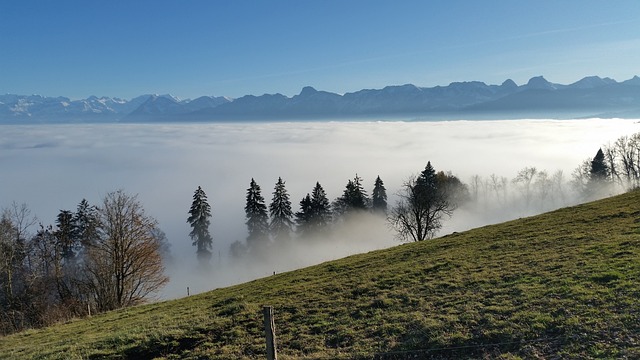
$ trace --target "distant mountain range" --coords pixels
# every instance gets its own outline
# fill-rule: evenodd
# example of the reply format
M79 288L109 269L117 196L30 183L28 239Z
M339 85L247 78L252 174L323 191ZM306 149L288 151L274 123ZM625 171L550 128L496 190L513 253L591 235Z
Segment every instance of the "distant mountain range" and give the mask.
M363 118L420 120L451 119L585 118L589 117L610 118L640 118L640 78L636 76L623 82L595 76L588 77L569 85L554 84L539 76L530 79L527 84L518 86L513 80L506 80L500 85L489 85L477 81L452 83L447 86L439 86L428 88L413 85L389 86L382 89L368 89L342 95L306 87L297 95L289 97L280 94L248 95L237 98L203 96L193 100L180 100L170 95L144 95L128 100L94 96L80 100L71 100L65 97L44 97L37 95L0 95L0 124L102 122L176 122L209 121L355 119Z

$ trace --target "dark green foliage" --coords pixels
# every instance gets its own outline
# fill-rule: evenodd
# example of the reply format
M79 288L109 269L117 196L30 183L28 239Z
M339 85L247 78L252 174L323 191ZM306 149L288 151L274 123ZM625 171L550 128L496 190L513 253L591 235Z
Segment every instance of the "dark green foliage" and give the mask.
M76 237L77 232L74 225L72 212L68 210L60 210L56 220L57 231L55 231L55 235L61 248L61 254L64 259L69 260L73 259L75 256L75 251L78 244L76 243L77 235Z
M250 186L247 190L245 210L246 218L246 223L249 233L247 239L249 249L266 245L268 238L268 233L269 227L267 209L263 196L261 194L261 188L252 177L250 184Z
M295 216L296 220L296 226L297 233L301 235L308 234L311 230L311 220L313 213L312 206L312 202L310 194L306 194L299 203L300 207L300 211L296 212Z
M189 235L193 241L192 245L197 247L197 256L201 264L207 264L211 257L212 237L209 232L211 213L211 207L207 200L206 194L199 185L193 196L193 200L187 221L191 225L192 229Z
M81 246L86 248L94 243L99 236L97 230L98 226L99 226L96 207L90 205L86 199L83 199L78 205L73 218L73 225L77 239Z
M336 199L333 204L333 211L336 218L340 218L349 214L355 211L363 211L367 209L369 205L369 199L362 184L362 179L357 174L353 180L349 179L342 196Z
M424 201L428 201L429 197L434 197L437 190L438 184L436 172L429 160L424 170L420 174L416 181L415 187L417 188L418 196L422 197Z
M605 157L603 152L601 148L600 148L595 156L591 162L590 176L590 180L596 182L603 182L609 180L609 169L605 161Z
M375 181L374 188L372 194L372 210L374 213L387 214L387 198L386 189L382 180L378 176Z
M329 225L331 221L331 210L329 201L323 188L319 182L317 182L312 191L311 202L311 225L314 231L321 231Z
M436 178L438 189L442 192L446 194L450 202L456 207L460 206L471 199L471 197L467 185L465 184L457 177L450 172L444 173L446 172L441 171L436 174Z
M296 213L297 232L301 235L308 235L321 233L327 229L331 222L331 209L329 201L323 188L319 182L317 182L312 191L312 195L308 194L300 201L300 211Z
M399 194L400 199L391 211L389 218L391 225L396 229L398 238L402 240L421 241L434 237L436 233L442 226L441 222L444 216L451 216L457 205L457 201L454 196L456 191L457 178L448 176L443 173L439 178L430 162L428 162L425 168L418 177L407 181Z
M275 241L281 243L290 240L293 223L293 214L290 201L289 196L285 187L285 182L279 177L274 189L272 201L269 206L269 211L271 219L270 226L270 230Z

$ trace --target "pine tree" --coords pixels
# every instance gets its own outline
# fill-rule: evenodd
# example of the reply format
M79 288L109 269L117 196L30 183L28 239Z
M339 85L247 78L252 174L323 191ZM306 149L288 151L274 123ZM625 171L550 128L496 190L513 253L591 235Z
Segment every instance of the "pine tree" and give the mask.
M437 190L437 176L435 170L429 160L425 168L420 174L416 181L416 188L418 195L427 199L430 197L434 196L434 194Z
M201 265L206 265L209 261L211 257L212 237L209 232L211 213L211 207L207 200L207 195L199 185L194 194L192 203L187 221L191 225L192 229L189 235L193 241L192 245L197 247L197 257Z
M327 227L331 220L331 210L329 201L323 188L318 181L312 191L311 202L311 217L310 221L311 225L314 230L319 231Z
M588 199L597 198L605 194L610 177L610 170L605 160L605 156L603 150L599 149L592 161L591 159L587 181L583 192L583 196ZM584 165L588 165L588 163Z
M285 182L279 177L274 189L273 196L271 203L269 206L269 211L271 219L270 225L270 229L275 241L278 242L288 241L291 237L290 233L293 225L292 217L293 217L289 196L285 187Z
M607 165L605 161L605 157L602 149L599 149L597 153L591 162L590 177L590 181L602 182L607 181L609 177L609 170Z
M73 213L68 210L60 210L56 220L57 229L55 232L55 236L61 249L61 257L67 261L72 260L75 256L76 245L75 236L76 230L75 232L73 221Z
M374 188L372 194L372 210L374 213L385 214L387 213L387 198L386 189L383 182L379 176L375 180Z
M333 206L333 210L337 217L340 217L348 214L354 211L367 209L369 202L369 200L362 184L362 179L357 174L353 180L349 180L346 186L342 196L334 201Z
M309 193L305 195L299 203L300 207L300 211L296 212L295 217L296 227L296 231L301 235L306 235L310 232L311 226L311 221L313 213L312 207L312 199Z
M99 225L98 222L97 209L95 206L91 206L85 198L78 205L73 220L75 235L82 248L85 249L93 244L97 241L98 235L97 229Z
M257 246L268 239L268 233L269 227L267 209L259 186L252 177L250 184L250 186L247 190L245 212L247 221L246 222L249 234L247 240L247 242L250 248Z

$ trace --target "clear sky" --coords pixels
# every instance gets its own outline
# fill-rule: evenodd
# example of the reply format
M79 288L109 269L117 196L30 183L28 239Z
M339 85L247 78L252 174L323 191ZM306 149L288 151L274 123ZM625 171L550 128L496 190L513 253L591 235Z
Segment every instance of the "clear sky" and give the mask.
M138 0L82 1L0 0L0 93L31 94L84 98L91 95L129 98L148 93L170 93L181 98L193 98L203 95L239 97L248 94L280 93L291 97L309 84L317 89L340 93L407 83L428 87L459 81L477 80L496 85L509 78L521 85L534 76L543 75L549 81L566 84L592 74L622 81L640 74L640 0L599 1L581 0L493 0L487 1L433 0L382 1L340 0L198 1Z

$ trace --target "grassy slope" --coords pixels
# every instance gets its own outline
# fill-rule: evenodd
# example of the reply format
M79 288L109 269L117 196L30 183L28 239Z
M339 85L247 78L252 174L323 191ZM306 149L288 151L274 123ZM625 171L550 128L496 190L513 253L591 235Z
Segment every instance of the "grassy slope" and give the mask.
M390 249L351 257L179 300L122 310L37 331L29 331L0 339L0 358L92 359L97 358L264 358L261 305L274 305L280 358L372 358L376 353L393 352L382 358L401 358L409 354L438 358L480 357L531 358L640 357L640 192L636 191L622 196L529 218L455 234L431 241L403 245Z

